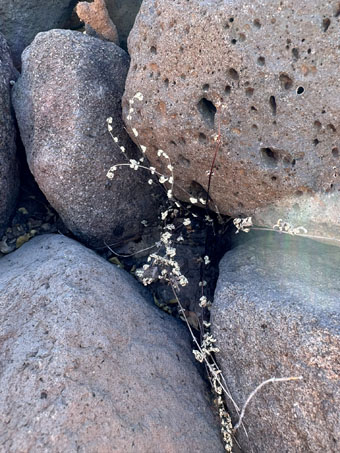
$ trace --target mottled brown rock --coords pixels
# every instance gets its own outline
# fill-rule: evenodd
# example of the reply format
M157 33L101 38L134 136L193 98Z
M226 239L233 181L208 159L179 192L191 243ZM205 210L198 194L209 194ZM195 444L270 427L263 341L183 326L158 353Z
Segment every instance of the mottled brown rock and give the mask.
M11 89L10 81L15 78L13 63L11 59L8 46L4 36L0 33L0 239L5 231L10 217L14 209L19 187L18 174L18 167L16 157L16 146L15 139L16 135L14 123L14 116L12 111L10 91Z
M77 4L76 8L76 12L81 21L90 26L98 35L107 40L113 42L118 45L119 43L119 39L117 29L115 25L110 18L108 12L106 5L104 0L95 0L91 3L85 2L81 2Z
M166 150L173 160L177 185L194 194L208 188L208 175L217 147L212 137L220 130L221 143L211 184L210 195L220 212L233 216L252 215L258 224L273 226L280 217L296 226L303 225L313 233L340 236L339 160L340 102L338 31L340 16L337 3L284 0L280 2L265 0L226 2L219 1L191 2L184 0L144 0L129 39L129 49L131 60L124 101L125 120L132 137L131 128L135 127L139 132L138 141L148 147L148 157L160 167L156 154L158 148ZM127 120L129 100L136 91L143 92L144 99L135 110L131 120ZM178 197L187 199L183 191L177 190Z
M150 175L146 172L134 171L128 167L121 168L111 182L106 175L112 164L129 162L127 157L137 158L137 150L125 131L121 116L121 98L129 65L128 55L115 44L87 36L81 33L63 30L55 30L39 34L23 54L23 70L14 90L13 101L30 168L40 188L70 230L79 238L92 246L101 247L105 242L110 244L129 239L138 239L144 228L141 222L146 219L149 223L156 221L161 188L146 184ZM116 145L108 133L106 120L112 116L112 134L120 140ZM125 147L127 156L121 152L120 145Z
M269 452L291 453L338 452L340 444L340 420L339 416L340 398L340 289L339 276L340 260L339 249L305 239L270 233L257 234L249 233L239 238L241 244L226 254L220 264L220 273L212 309L212 329L220 351L218 358L229 389L237 404L241 407L250 393L263 381L272 377L303 376L303 381L269 384L257 393L246 410L244 422L250 439L247 439L242 428L237 432L242 451L258 453ZM238 418L233 410L234 422Z
M184 326L152 305L143 289L132 277L74 241L59 235L46 235L32 240L16 252L0 260L0 351L1 372L0 377L0 450L9 453L32 451L37 453L56 452L140 453L223 452L218 426L211 409L206 387L193 361L188 334Z
M0 6L0 29L8 41L15 64L18 68L21 64L21 53L33 40L37 33L55 28L61 27L70 16L77 0L24 0L12 0L8 1L1 1Z

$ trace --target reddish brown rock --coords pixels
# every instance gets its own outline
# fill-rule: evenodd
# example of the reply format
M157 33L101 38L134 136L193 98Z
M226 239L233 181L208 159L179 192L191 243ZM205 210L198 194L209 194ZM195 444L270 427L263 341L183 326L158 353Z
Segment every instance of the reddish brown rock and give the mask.
M134 171L128 167L121 168L112 181L106 175L112 164L129 162L128 158L139 158L137 150L125 131L121 116L121 98L129 65L128 55L115 44L84 35L82 33L63 30L55 30L39 34L23 54L23 71L15 87L13 101L22 139L25 147L30 168L40 188L50 203L59 214L68 228L81 240L95 247L139 238L144 229L142 221L157 222L157 213L161 188L147 184L149 173L141 171ZM114 143L107 129L107 117L112 117L112 134L120 139L118 144ZM124 146L126 153L121 152L120 146Z
M16 157L16 146L15 139L16 135L14 123L14 116L12 112L11 99L10 93L11 87L10 83L15 77L13 64L11 59L8 45L4 37L0 33L0 240L8 225L8 221L14 209L19 188L18 173L18 167Z
M109 16L107 8L104 0L95 0L91 3L85 2L81 2L77 4L76 8L76 12L80 20L91 27L96 33L104 39L119 44L119 40L116 26L112 21Z
M185 0L145 0L129 38L129 51L132 59L126 86L124 105L125 121L133 138L132 127L138 129L138 141L146 146L149 158L160 167L155 151L160 148L166 150L173 160L177 185L194 195L207 189L209 171L217 148L213 138L220 131L221 143L211 184L210 195L220 212L233 216L252 215L256 223L271 226L281 217L295 226L304 225L311 233L340 236L340 207L338 167L339 163L340 99L338 32L340 17L337 3L284 0L280 3L266 0L227 2L189 2ZM142 92L144 97L128 120L129 100L137 92ZM178 197L187 199L183 191L177 190Z

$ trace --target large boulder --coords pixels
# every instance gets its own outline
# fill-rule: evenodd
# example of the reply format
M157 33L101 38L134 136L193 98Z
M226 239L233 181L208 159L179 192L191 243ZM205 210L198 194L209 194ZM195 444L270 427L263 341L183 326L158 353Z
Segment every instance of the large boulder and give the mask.
M147 147L147 153L153 163L162 168L156 149L166 150L174 163L176 184L194 195L207 189L210 169L217 150L216 163L210 186L211 208L216 204L220 212L231 216L252 215L256 223L272 227L280 217L296 226L304 226L314 234L340 237L339 157L340 92L338 34L340 17L338 3L284 0L280 2L257 0L190 2L186 0L144 0L128 42L131 62L123 105L125 121L133 138L132 127L139 131L138 140ZM145 96L131 116L129 112L129 101L138 90ZM188 200L186 193L178 188L176 196ZM220 140L215 141L214 136L220 132Z
M241 407L250 393L262 382L273 377L303 377L302 381L271 383L261 389L251 401L246 410L244 420L249 439L242 428L238 431L238 439L244 451L257 453L286 452L302 453L311 452L338 452L340 447L340 420L339 416L340 398L340 287L339 277L340 259L339 249L305 239L282 236L278 234L265 233L261 235L255 234L246 242L227 252L220 264L220 273L212 309L212 329L220 351L218 358L229 389L236 403ZM239 418L233 410L234 422Z
M112 181L107 178L107 173L112 164L129 162L126 157L137 158L137 149L125 131L121 116L121 98L129 65L128 54L113 43L103 41L74 31L54 30L39 34L23 54L22 74L13 91L13 101L21 135L26 151L29 166L40 188L70 230L83 241L93 246L99 246L138 237L143 227L142 222L157 219L158 198L161 188L146 184L150 175L145 171L134 171L128 167L120 168ZM115 144L107 129L106 119L112 117L112 134L120 140ZM124 146L126 156L121 151L120 146Z
M9 1L2 1L0 5L0 31L7 37L13 57L16 66L20 66L20 59L22 51L32 42L37 33L55 28L60 28L71 15L73 7L77 2L77 0L46 0L42 2L41 0L13 0Z
M19 187L18 180L18 167L16 159L16 152L14 116L11 108L10 83L15 77L14 67L11 59L8 46L4 37L0 33L0 195L0 240L8 224L8 220L14 209Z
M0 259L0 320L1 324L0 345L1 354L0 395L0 450L10 453L28 451L41 452L160 452L223 452L223 447L219 435L219 427L212 413L206 387L193 361L189 339L185 327L151 304L143 289L132 277L74 241L60 235L45 235L34 239L12 254Z

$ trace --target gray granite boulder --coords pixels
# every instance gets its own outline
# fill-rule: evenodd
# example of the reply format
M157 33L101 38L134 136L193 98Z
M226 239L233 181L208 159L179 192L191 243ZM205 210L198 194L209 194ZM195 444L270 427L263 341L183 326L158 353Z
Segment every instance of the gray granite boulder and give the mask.
M274 383L263 387L251 401L245 413L245 425L249 436L247 440L242 427L238 432L238 439L244 451L257 453L288 452L301 453L338 452L340 447L340 291L339 271L340 267L340 249L304 239L288 237L284 235L265 233L261 235L250 233L245 242L226 254L220 264L220 273L212 310L212 330L221 351L217 356L231 393L240 408L250 393L262 382L273 377L303 376L303 381ZM234 422L239 418L233 410Z
M144 289L130 276L78 243L61 235L46 235L33 239L13 254L0 259L0 370L0 451L10 453L33 451L37 453L50 452L101 452L151 453L166 452L222 452L218 422L213 415L206 387L193 361L188 334L185 327L152 305Z
M4 37L0 33L0 240L8 224L8 220L14 209L19 188L18 173L18 167L16 159L16 144L15 140L16 136L14 121L14 115L12 111L10 91L11 89L10 81L15 78L15 73L8 46Z
M22 51L32 42L37 33L55 28L60 28L71 15L73 8L78 0L24 0L11 0L0 2L0 30L5 36L9 43L13 58L16 66L20 66L20 59Z
M138 140L147 147L148 156L157 167L162 168L156 149L166 150L174 163L176 184L195 196L208 188L208 175L217 147L213 137L220 131L221 138L210 190L212 201L210 207L230 216L252 215L256 224L273 226L280 217L296 226L304 225L312 234L340 237L339 157L340 97L338 33L340 17L338 2L284 0L280 2L269 0L210 1L190 2L186 0L144 0L129 39L131 62L123 104L125 121L133 138L132 126L139 132ZM129 119L129 100L138 90L144 97ZM178 189L177 196L187 200L186 193Z
M14 89L13 100L21 136L26 150L29 167L46 198L59 214L68 228L81 240L96 247L138 237L143 229L142 220L150 222L156 219L161 188L146 184L150 174L146 171L135 171L128 167L119 168L114 179L110 181L106 175L112 164L129 162L128 158L139 158L138 150L125 131L121 116L121 98L129 65L128 55L116 45L73 31L54 30L39 34L23 54L22 74ZM120 139L118 143L114 143L107 129L106 119L112 116L112 134ZM120 146L124 146L126 153L121 152Z

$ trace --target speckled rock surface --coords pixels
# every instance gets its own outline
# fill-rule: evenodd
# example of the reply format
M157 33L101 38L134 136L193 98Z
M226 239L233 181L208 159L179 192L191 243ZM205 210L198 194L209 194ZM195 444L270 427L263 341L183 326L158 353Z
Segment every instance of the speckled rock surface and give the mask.
M0 2L0 30L7 37L13 57L16 66L20 66L20 57L22 52L33 40L37 33L55 28L60 28L71 14L73 8L78 0L44 0L43 2L40 0L11 0Z
M0 316L1 320L0 431L0 450L9 453L29 451L41 452L98 452L157 453L161 451L175 453L190 452L224 451L219 436L219 426L212 414L206 388L193 362L189 339L185 327L153 306L148 300L144 291L129 275L72 240L59 235L46 235L34 239L9 256L0 259Z
M18 184L18 171L16 157L16 153L14 117L12 110L10 96L10 81L15 78L13 64L9 53L9 49L6 41L2 34L0 34L0 239L8 224L8 220L14 209L19 187Z
M128 102L137 90L143 93L144 99L135 110L130 121L125 120L132 137L131 128L135 127L139 132L138 141L147 146L150 159L160 167L156 154L158 148L166 150L173 160L177 184L193 194L207 188L209 172L217 146L212 137L220 130L221 144L217 157L210 193L220 212L233 216L253 215L255 223L272 226L280 217L297 226L302 224L315 234L340 235L340 219L338 214L340 205L338 167L339 163L340 85L338 74L340 59L337 33L339 28L340 12L337 2L283 0L277 3L269 0L211 1L189 2L185 0L144 0L129 39L129 49L131 60L124 101L125 119L128 114ZM179 198L185 198L184 192L177 190Z
M340 286L339 279L340 257L338 249L308 240L267 233L261 235L249 233L248 241L227 253L220 264L220 272L212 312L212 328L221 352L217 355L231 393L240 408L250 393L264 380L273 377L303 376L303 381L270 384L259 391L246 410L245 423L249 436L247 441L242 428L239 432L238 439L244 452L265 453L274 452L291 453L338 452L340 443L340 420L339 416L340 398Z
M124 130L121 115L121 99L129 63L127 53L113 44L72 31L55 30L39 34L23 54L23 71L13 91L13 100L21 136L25 147L30 168L40 188L50 203L59 214L68 228L79 238L92 246L103 246L104 242L110 244L129 239L138 238L143 228L141 220L151 221L157 218L160 188L146 184L149 174L141 171L136 172L127 167L120 169L112 181L105 176L112 164L128 162L127 156L137 158L137 149ZM115 145L107 130L106 118L112 117L112 133L119 138L119 143ZM118 144L125 147L127 157L122 153Z

